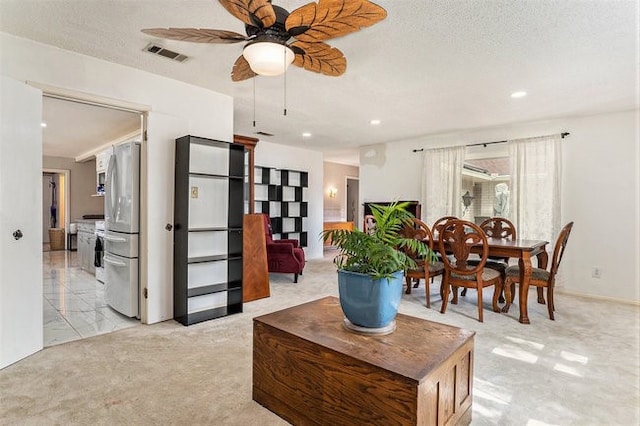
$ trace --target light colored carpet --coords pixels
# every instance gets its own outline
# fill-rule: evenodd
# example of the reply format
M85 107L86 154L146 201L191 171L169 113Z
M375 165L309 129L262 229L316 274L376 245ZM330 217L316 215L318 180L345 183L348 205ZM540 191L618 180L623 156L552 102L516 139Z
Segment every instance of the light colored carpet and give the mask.
M271 297L245 304L243 313L187 327L171 321L153 325L144 325L48 348L0 371L0 425L282 425L287 423L251 399L252 321L253 317L329 295L337 295L337 276L330 260L310 261L298 284L294 284L290 275L271 274ZM450 304L446 314L441 315L437 284L431 284L432 310L424 307L424 285L403 297L400 312L476 331L473 415L472 425L637 425L640 420L640 355L639 351L640 307L557 294L556 321L548 320L546 306L537 304L534 297L529 298L531 326L517 323L518 309L515 305L509 314L495 314L490 309L490 295L486 294L484 324L476 320L475 292L471 291L457 306Z

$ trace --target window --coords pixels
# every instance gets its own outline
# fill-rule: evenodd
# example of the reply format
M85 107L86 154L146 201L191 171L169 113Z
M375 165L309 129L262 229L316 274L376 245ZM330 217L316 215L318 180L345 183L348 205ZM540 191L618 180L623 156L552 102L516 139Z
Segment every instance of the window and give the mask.
M462 189L463 199L462 218L478 224L489 217L498 216L510 218L510 190L511 186L510 171L510 163L506 144L496 144L484 146L472 146L466 148L465 159L462 175Z

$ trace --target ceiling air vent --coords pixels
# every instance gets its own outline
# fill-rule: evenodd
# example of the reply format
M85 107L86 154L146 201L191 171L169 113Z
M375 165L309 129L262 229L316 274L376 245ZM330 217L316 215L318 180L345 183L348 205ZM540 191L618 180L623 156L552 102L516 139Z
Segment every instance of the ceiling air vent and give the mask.
M190 58L186 55L182 54L169 50L157 45L150 43L143 50L147 51L147 52L161 56L178 62L184 62Z
M255 133L262 136L269 136L267 137L275 136L273 134L261 131L259 131Z

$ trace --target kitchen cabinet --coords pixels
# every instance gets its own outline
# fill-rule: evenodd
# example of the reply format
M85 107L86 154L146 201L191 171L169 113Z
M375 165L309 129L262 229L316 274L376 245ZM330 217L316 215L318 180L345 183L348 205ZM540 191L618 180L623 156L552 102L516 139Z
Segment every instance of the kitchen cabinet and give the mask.
M111 147L106 150L97 154L96 157L96 193L99 195L104 195L104 191L106 182L106 174L110 158L113 153L113 148Z
M244 200L244 149L242 145L192 136L185 136L176 140L175 172L174 225L174 318L185 326L230 314L242 312L243 292L243 222Z
M111 147L109 150L101 152L96 155L96 170L97 172L101 172L106 171L110 155L111 155L112 151Z
M87 242L86 240L87 234L83 232L78 232L77 237L77 246L78 260L78 264L82 270L86 262L85 258L87 257L86 247Z
M95 236L95 221L80 221L78 224L77 243L78 259L79 265L82 269L91 274L95 274L95 267L94 262L96 237Z

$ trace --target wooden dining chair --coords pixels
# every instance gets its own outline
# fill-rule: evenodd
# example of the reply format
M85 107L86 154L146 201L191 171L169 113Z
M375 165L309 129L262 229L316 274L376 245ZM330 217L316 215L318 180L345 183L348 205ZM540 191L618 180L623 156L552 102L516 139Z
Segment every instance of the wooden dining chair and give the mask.
M435 221L433 226L431 229L433 235L436 236L440 233L441 229L444 225L444 224L450 220L452 220L459 219L455 216L443 216ZM442 255L441 255L438 250L436 254L437 256L439 261L442 261Z
M484 220L479 226L488 238L511 240L516 240L516 228L510 220L502 217L491 217L491 218ZM485 265L485 267L491 268L498 271L502 274L503 280L505 277L505 271L508 266L509 258L493 256L489 256ZM504 304L505 300L501 292L499 298L499 302ZM480 260L470 260L469 263L473 264L477 264ZM465 296L467 290L466 288L461 291L461 296Z
M480 224L480 227L483 231L487 237L491 238L515 240L516 238L516 230L514 225L511 221L506 218L502 217L492 217L485 220Z
M485 267L489 250L486 236L479 226L469 221L456 219L447 221L441 229L439 236L439 249L442 255L445 269L443 280L443 299L441 312L445 314L450 290L453 289L453 295L452 304L457 304L457 287L474 288L478 291L478 320L483 323L483 305L482 292L485 287L494 286L494 293L492 301L493 312L499 312L498 299L503 284L501 275L498 271ZM480 262L476 265L469 265L468 260L472 247L476 247L481 246ZM446 255L450 252L450 257Z
M459 219L455 216L443 216L435 221L431 229L433 234L438 234L445 223L450 220Z
M574 222L570 222L564 226L559 235L555 245L550 270L539 268L532 268L531 277L529 285L547 289L547 307L550 320L554 320L554 294L555 278L567 244L569 236ZM515 284L520 282L520 267L517 265L507 267L504 287L507 304L501 309L504 313L508 312L511 304L515 297ZM545 301L539 292L538 299L538 303L544 304ZM522 292L529 291L526 287Z
M411 294L413 280L413 288L418 288L421 279L425 279L426 307L430 309L430 279L444 273L444 265L441 261L429 262L429 257L425 258L419 256L415 253L405 249L405 253L416 262L418 268L408 270L405 274L405 278L407 287L405 293ZM412 218L412 226L405 226L401 233L406 238L413 238L424 242L433 252L434 246L432 233L426 224L417 218Z

